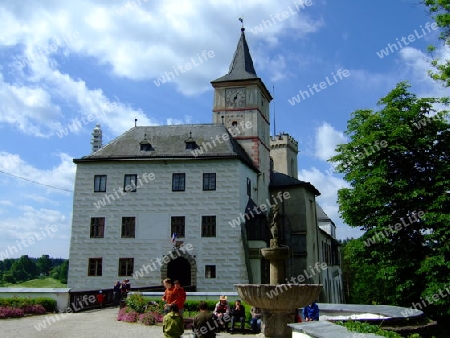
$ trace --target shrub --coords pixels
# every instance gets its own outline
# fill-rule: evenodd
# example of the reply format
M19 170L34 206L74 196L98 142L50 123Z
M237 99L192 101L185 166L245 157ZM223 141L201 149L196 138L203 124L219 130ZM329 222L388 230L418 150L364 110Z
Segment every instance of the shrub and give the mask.
M138 313L144 313L147 303L143 296L139 294L131 294L133 295L128 295L126 299L126 305Z
M45 314L46 312L46 310L42 305L38 304L36 305L26 305L21 309L23 310L25 314Z
M49 312L53 312L56 310L56 306L57 304L56 300L51 299L51 298L40 297L38 298L34 298L32 304L36 305L40 305L45 308L46 311Z
M15 296L11 298L0 298L0 306L5 307L19 308L23 308L26 306L36 305L40 305L48 312L54 312L56 308L56 301L50 298L40 297L41 298L19 297Z
M0 318L15 318L22 317L24 316L24 312L23 310L19 308L7 307L0 307Z
M145 325L155 325L156 323L155 317L153 313L151 312L145 312L147 313L140 314L139 317L139 322L143 323Z
M118 321L132 322L136 322L139 314L132 309L129 308L129 307L125 307L121 309L120 310L118 316Z

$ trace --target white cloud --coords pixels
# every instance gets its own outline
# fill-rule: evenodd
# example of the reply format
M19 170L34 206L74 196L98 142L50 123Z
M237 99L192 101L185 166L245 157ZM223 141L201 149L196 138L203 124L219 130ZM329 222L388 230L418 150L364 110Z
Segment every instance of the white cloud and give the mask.
M336 154L335 149L338 144L344 143L348 142L343 132L338 131L332 127L329 123L323 122L320 127L316 128L315 143L315 156L320 159L326 161L331 157Z
M0 123L4 123L11 124L24 133L36 136L48 136L56 127L54 121L62 117L59 106L52 103L51 96L46 90L35 85L31 86L9 84L5 82L1 72L0 75Z
M75 165L72 161L72 157L63 153L56 155L60 158L60 162L57 166L50 169L38 169L29 164L18 155L5 152L0 152L0 170L18 176L25 178L25 180L11 176L3 176L3 185L7 185L14 180L13 186L17 183L21 186L31 184L42 189L47 192L64 192L61 190L53 189L44 185L48 185L64 189L71 190L73 189L75 176ZM43 185L36 185L29 181L34 181L43 184Z
M2 236L0 240L0 252L9 257L19 257L26 254L32 257L39 257L44 254L49 254L53 257L67 257L69 248L61 242L68 242L70 234L70 220L63 214L60 211L47 209L36 209L31 206L24 206L20 208L21 210L21 215L17 217L2 217L0 220L0 227L2 230Z

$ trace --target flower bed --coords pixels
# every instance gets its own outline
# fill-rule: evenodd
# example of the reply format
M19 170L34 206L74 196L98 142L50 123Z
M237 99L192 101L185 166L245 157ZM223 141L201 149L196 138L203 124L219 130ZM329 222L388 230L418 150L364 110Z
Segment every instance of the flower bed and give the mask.
M29 315L37 315L44 314L48 311L53 311L56 306L56 301L48 298L35 298L15 297L10 298L0 298L0 319L10 318L14 318L23 317Z

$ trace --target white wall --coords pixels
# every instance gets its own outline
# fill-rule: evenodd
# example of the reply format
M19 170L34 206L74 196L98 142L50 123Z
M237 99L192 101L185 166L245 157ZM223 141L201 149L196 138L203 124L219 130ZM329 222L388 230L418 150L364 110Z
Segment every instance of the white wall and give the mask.
M134 258L134 267L135 271L168 253L172 249L170 223L170 216L185 216L185 233L184 244L191 244L193 249L189 253L194 256L197 264L197 291L221 290L226 291L234 290L233 284L248 281L240 229L230 227L229 222L243 212L248 198L242 191L246 189L244 182L248 176L256 183L256 173L238 160L181 160L179 161L126 161L83 163L77 165L74 199L69 275L68 285L74 289L87 288L110 288L116 280L126 278L118 275L118 258ZM144 173L152 173L156 176L153 181L146 183L135 192L122 195L118 191L123 189L124 174L138 174L140 178ZM94 175L107 175L107 194L112 195L116 194L120 197L98 210L93 203L105 198L105 193L93 193ZM203 215L215 215L217 223L215 238L201 238L201 219ZM106 217L105 238L90 238L90 217ZM121 238L121 218L128 216L136 216L136 238ZM129 277L132 287L152 285L159 285L161 281L160 265L157 271L150 272L145 277L135 280ZM103 257L103 273L101 277L87 276L88 268L88 258ZM172 192L172 176L173 172L186 173L186 190L182 192ZM202 191L202 173L216 172L216 191ZM204 269L205 264L216 265L216 279L206 279Z

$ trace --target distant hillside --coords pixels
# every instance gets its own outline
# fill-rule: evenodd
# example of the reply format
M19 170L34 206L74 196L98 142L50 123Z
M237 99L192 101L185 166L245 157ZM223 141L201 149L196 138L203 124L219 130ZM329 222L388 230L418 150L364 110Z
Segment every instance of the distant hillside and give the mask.
M2 283L4 284L0 286L2 287L11 287L16 288L14 287L35 288L66 288L68 284L64 284L53 278L47 277L45 278L39 278L16 284L8 283Z

